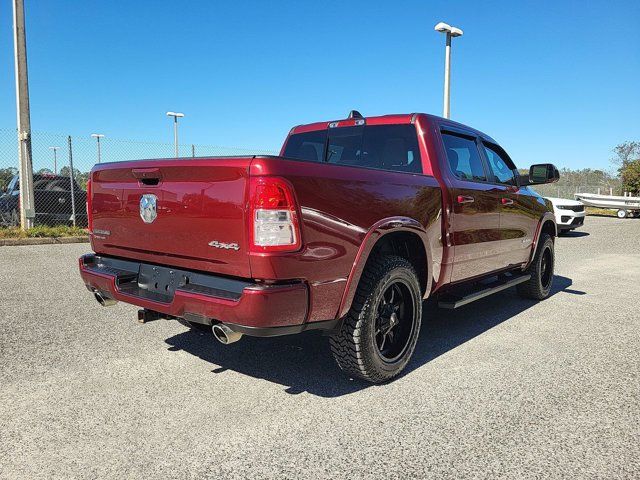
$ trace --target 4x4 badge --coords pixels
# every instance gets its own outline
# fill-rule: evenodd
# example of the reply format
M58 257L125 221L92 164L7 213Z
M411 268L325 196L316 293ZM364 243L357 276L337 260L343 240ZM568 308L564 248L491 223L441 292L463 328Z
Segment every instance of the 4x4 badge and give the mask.
M229 249L237 251L239 250L239 245L236 243L228 243L218 242L216 239L212 241L207 244L212 247L221 249L225 249L229 250Z
M145 223L152 223L157 217L157 197L152 194L144 194L140 200L140 216Z

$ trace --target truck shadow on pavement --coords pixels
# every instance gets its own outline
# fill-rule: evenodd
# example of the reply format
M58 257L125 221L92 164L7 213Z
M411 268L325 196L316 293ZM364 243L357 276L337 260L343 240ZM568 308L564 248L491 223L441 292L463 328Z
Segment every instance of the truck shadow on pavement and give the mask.
M588 236L591 235L587 232L583 231L567 231L569 232L565 232L560 235L564 238L576 238Z
M232 371L286 386L285 393L294 394L305 392L322 397L337 397L374 386L365 382L349 378L340 372L332 359L327 339L317 332L307 332L297 335L268 338L243 337L239 342L226 346L218 343L210 333L188 330L165 340L171 351L185 351L215 366L211 373L222 375ZM424 302L422 328L414 356L400 377L405 376L430 361L468 341L535 305L537 301L521 299L513 288L455 310L439 309L434 301ZM568 289L572 284L570 278L555 276L551 296L560 292L581 295L585 292Z

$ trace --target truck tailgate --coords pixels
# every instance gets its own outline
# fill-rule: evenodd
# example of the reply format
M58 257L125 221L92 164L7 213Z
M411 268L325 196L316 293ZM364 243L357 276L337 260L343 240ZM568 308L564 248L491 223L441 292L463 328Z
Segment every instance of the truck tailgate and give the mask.
M230 158L168 159L103 164L94 167L91 186L92 232L92 247L97 253L137 259L166 265L213 272L247 278L251 276L246 231L247 220L245 214L249 169L253 157L234 157Z

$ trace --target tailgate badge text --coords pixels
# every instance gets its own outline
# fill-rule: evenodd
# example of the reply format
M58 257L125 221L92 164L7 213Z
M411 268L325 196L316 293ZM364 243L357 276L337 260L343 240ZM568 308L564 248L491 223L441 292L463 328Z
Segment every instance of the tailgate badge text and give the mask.
M209 241L208 245L215 248L238 251L240 246L236 243L226 243L220 242L216 240L214 240L210 242Z

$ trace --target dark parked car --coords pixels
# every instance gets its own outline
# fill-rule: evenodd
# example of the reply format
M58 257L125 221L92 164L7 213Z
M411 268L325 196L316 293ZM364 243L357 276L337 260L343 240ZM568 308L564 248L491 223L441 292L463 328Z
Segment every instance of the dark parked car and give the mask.
M73 215L70 177L51 174L33 174L34 189L35 225L45 225L49 226L60 225L71 225ZM20 224L19 212L20 190L18 174L10 182L6 190L0 197L0 226L16 226ZM74 189L76 224L83 227L87 227L86 200L86 192L74 181Z
M435 295L443 308L455 308L516 284L521 295L541 301L550 294L553 279L556 224L551 205L527 185L557 181L559 171L551 164L534 165L523 179L507 153L490 137L465 125L422 113L363 118L354 111L347 119L293 127L278 156L257 156L146 160L95 165L89 181L89 227L93 252L80 258L80 271L85 284L103 306L122 301L140 306L139 321L174 317L196 328L209 328L221 343L235 343L242 335L265 336L290 334L313 329L326 330L337 365L350 375L379 383L394 377L406 366L415 348L422 318L422 300Z

